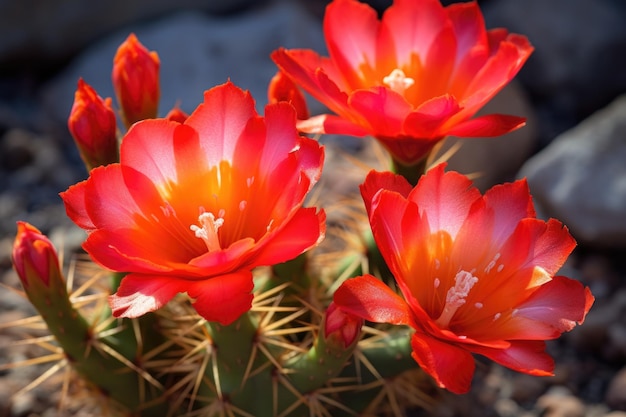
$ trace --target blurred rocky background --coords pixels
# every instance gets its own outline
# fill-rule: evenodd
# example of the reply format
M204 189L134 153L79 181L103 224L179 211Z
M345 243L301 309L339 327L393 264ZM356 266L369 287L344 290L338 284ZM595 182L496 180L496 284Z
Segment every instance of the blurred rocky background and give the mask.
M475 183L482 189L522 176L527 177L541 216L560 218L569 228L580 244L562 272L590 286L597 300L584 325L549 345L557 363L556 377L538 378L516 374L482 360L472 394L451 398L430 414L415 409L409 415L528 417L626 417L626 95L626 3L622 0L479 0L489 29L500 26L529 37L536 50L517 78L484 111L528 116L528 126L503 138L466 140L449 162L454 169L478 175ZM16 220L25 220L40 228L69 253L77 252L84 235L67 221L58 193L87 176L65 125L78 78L82 77L104 97L113 97L110 75L116 46L132 31L148 49L157 51L161 60L161 114L176 105L189 112L202 100L202 91L229 79L252 92L260 112L266 101L266 85L276 70L268 55L279 46L324 50L321 20L326 2L321 0L147 0L0 0L0 283L19 289L19 281L11 269L10 254ZM58 385L45 385L13 399L11 395L41 374L47 368L35 366L0 372L0 417L87 415L57 410ZM21 336L19 330L5 324L33 313L28 304L16 293L0 286L0 364L24 360L32 354L27 348L7 347ZM323 138L329 148L328 164L347 164L343 152L374 160L370 139ZM355 192L355 181L329 181L337 194ZM392 2L373 0L369 2L381 11ZM311 101L313 115L324 110ZM330 165L324 175L334 175Z

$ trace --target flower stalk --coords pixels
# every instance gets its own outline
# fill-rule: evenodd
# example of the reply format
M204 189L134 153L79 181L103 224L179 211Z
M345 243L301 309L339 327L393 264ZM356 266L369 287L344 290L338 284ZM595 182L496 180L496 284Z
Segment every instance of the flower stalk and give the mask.
M139 372L126 372L128 365L133 363L137 354L137 347L133 340L126 340L122 349L128 352L127 356L122 355L115 341L118 337L98 338L95 330L72 304L58 261L58 256L51 242L33 226L23 222L18 222L18 231L13 250L13 259L18 275L24 284L24 288L29 299L40 315L63 351L67 360L76 371L97 388L106 397L130 410L141 411L143 416L158 416L157 412L151 407L144 407L149 402L139 394L142 377Z

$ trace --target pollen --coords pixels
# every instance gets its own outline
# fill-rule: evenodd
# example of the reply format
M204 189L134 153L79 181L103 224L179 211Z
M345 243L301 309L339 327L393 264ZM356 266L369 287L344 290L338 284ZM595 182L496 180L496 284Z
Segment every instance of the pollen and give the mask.
M400 94L404 94L405 90L412 86L415 82L414 78L407 77L403 71L397 68L396 68L387 76L383 77L383 83L388 86L392 90Z
M465 304L470 291L474 285L478 282L478 278L473 275L469 272L462 270L455 275L455 285L449 289L446 295L446 302L443 310L436 322L441 328L447 328L451 320L458 309Z
M218 234L218 229L222 226L224 222L223 218L219 217L216 219L212 213L208 212L203 212L198 218L198 223L202 226L192 225L189 228L194 232L196 237L202 239L205 243L209 251L221 250Z

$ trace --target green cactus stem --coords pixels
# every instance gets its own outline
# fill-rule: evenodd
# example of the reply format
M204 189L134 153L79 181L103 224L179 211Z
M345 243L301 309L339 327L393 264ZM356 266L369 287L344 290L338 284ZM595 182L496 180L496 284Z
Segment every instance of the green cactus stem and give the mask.
M416 185L419 179L427 170L428 156L426 156L413 165L407 165L397 160L392 159L391 166L391 171L395 173L403 176L412 186Z
M353 353L358 341L358 337L347 347L336 337L325 338L324 320L322 322L313 345L307 352L299 354L286 362L283 367L289 381L293 388L302 393L309 393L321 387L331 379L337 376L348 362Z
M134 355L129 359L118 352L119 347L110 342L121 335L113 335L106 338L99 338L92 327L72 305L63 279L50 279L48 285L42 280L32 280L28 289L28 297L65 353L68 361L74 369L94 386L105 396L132 412L142 411L142 416L159 416L155 408L151 412L146 392L156 393L152 398L158 398L158 393L162 391L162 386L139 368L133 361L137 352L137 345L126 345L125 349ZM146 391L141 389L141 383L150 386Z

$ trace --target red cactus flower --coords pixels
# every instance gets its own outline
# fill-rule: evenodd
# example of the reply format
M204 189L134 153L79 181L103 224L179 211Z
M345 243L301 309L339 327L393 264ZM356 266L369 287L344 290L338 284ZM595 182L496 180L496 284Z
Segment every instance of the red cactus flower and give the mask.
M104 165L118 161L118 152L117 129L115 114L111 106L111 98L102 99L91 86L86 83L83 79L79 79L74 101L68 121L68 128L74 139L82 159L89 170L97 166Z
M554 368L553 360L545 351L545 340L556 338L583 321L594 300L589 289L572 279L555 275L575 246L575 241L561 223L553 219L545 221L536 218L526 181L522 180L494 187L483 196L464 175L453 172L444 173L444 165L439 165L428 172L413 189L404 178L390 173L370 172L361 188L375 240L402 293L402 298L373 276L367 275L346 281L335 293L334 301L344 311L370 321L409 325L415 330L412 340L413 357L440 385L456 393L468 392L475 366L471 354L480 354L514 370L534 375L551 375Z
M405 165L412 165L420 161L436 143L448 135L469 137L502 135L523 125L524 118L493 114L472 119L476 112L516 75L533 50L526 37L509 33L503 29L486 30L483 17L476 2L457 3L444 8L438 0L396 0L379 21L373 8L354 0L335 0L326 9L323 28L330 57L322 57L310 50L277 50L271 55L280 70L336 114L317 116L299 125L299 129L312 133L330 133L374 136L386 147L397 161Z
M126 40L120 45L114 58L112 77L113 85L124 123L128 127L137 121L150 118L156 118L160 96L159 74L160 62L156 51L149 51L142 45L134 34L130 34Z
M111 270L128 273L110 302L115 316L136 317L162 306L178 293L187 292L199 314L206 318L228 324L250 308L253 286L251 268L262 265L272 265L292 259L313 246L322 238L325 230L325 212L302 207L306 195L320 177L323 161L323 149L315 141L299 136L295 128L295 111L288 103L267 105L264 118L257 115L251 95L229 82L205 92L204 101L183 123L162 119L140 121L131 127L122 141L120 163L94 169L87 180L69 188L62 196L69 217L89 233L84 248L96 262Z

